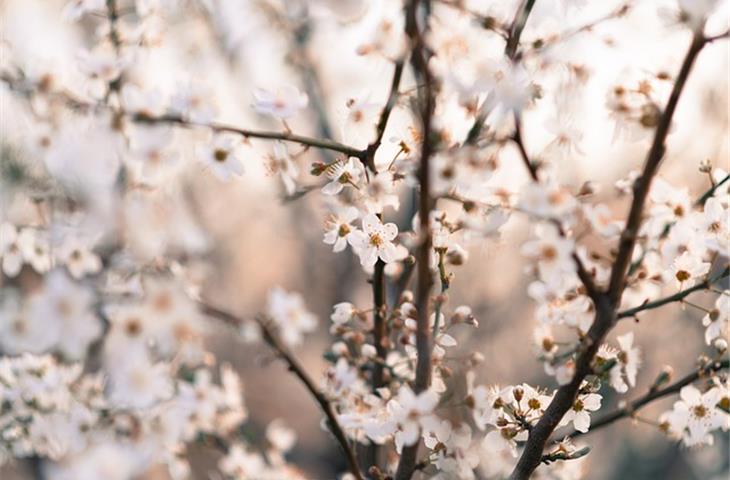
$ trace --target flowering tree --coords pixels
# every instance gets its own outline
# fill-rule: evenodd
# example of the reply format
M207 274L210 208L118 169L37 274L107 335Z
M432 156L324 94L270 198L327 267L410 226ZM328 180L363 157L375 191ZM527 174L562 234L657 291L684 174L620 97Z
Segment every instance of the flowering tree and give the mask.
M297 434L279 419L270 423L259 441L244 435L248 417L238 373L209 352L204 339L212 329L230 329L243 342L264 342L308 391L342 457L345 479L474 478L578 478L585 473L591 443L581 437L627 417L648 424L688 447L705 445L730 427L730 384L727 377L730 291L723 289L730 271L730 174L708 159L683 177L688 184L708 183L694 192L659 176L671 133L694 128L674 115L703 52L720 47L729 35L716 0L666 2L660 7L609 1L594 9L569 0L474 1L444 0L325 1L237 1L71 0L62 10L71 30L85 32L83 52L42 62L6 36L1 69L3 103L0 345L0 463L25 462L38 478L129 480L162 463L173 479L190 477L189 451L198 444L218 450L217 478L256 479L305 478L287 459ZM366 275L372 299L365 305L350 299L334 305L329 331L336 341L324 353L329 365L322 375L308 371L295 352L320 325L303 296L271 285L264 310L239 315L212 300L208 276L199 273L217 244L200 226L195 198L186 186L191 169L222 184L232 184L260 163L281 183L288 204L306 196L327 210L323 240L335 253L352 252ZM499 321L449 303L450 288L473 248L492 248L512 224L530 224L521 251L529 263L527 297L534 301L534 367L549 375L543 384L492 385L483 354L458 347L459 332ZM638 69L602 91L606 114L615 124L614 143L631 143L646 152L599 201L598 183L565 175L587 132L574 118L591 83L591 71L573 59L570 46L648 16L679 36L685 50L679 63L658 70ZM247 92L266 129L221 120L226 100L198 62L189 81L158 89L155 68L174 28L206 28L223 57L241 47L248 13L261 19L287 43L296 87L287 82ZM610 339L613 329L654 309L695 309L704 329L705 353L678 366L680 379L665 367L648 386L638 384L642 338L631 331ZM316 63L339 61L308 48L312 30L326 27L341 35L357 29L357 48L350 52L387 68L383 98L351 97L335 125L327 107L329 91ZM642 407L668 396L677 402L655 420L638 415ZM194 43L171 47L186 59L209 55ZM518 165L517 184L506 186L504 172ZM614 407L604 400L612 390L627 398ZM528 133L550 138L541 151ZM338 75L352 75L344 58ZM534 125L540 114L550 118L544 126Z

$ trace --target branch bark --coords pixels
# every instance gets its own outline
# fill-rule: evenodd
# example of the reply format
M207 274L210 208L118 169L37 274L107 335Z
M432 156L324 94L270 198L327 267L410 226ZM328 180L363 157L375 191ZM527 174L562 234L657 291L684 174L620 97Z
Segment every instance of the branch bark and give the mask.
M514 62L518 62L520 57L518 48L521 36L536 0L522 0L522 1L509 28L505 48L505 53L510 60ZM477 143L480 134L486 120L486 116L480 113L478 113L473 124L468 133L465 142L468 145L473 145ZM527 158L525 154L522 158ZM516 135L520 134L516 131Z
M350 157L355 157L364 161L366 152L331 140L313 138L286 132L252 130L234 126L218 123L206 123L189 121L179 116L173 115L166 115L153 117L139 114L130 114L125 114L137 123L158 124L174 124L189 128L199 127L204 128L208 128L215 132L225 132L237 134L247 138L254 138L285 141L342 153Z
M720 273L708 278L704 281L697 284L691 287L671 295L631 308L621 311L617 313L617 319L621 319L630 317L634 317L637 313L648 310L658 308L664 305L682 300L691 294L697 291L704 290L723 279L730 276L730 267L726 267Z
M575 373L571 382L559 388L543 416L530 433L521 456L510 477L511 480L527 480L540 463L545 445L561 419L573 404L581 384L586 376L592 373L592 362L600 345L617 321L616 311L625 285L625 278L641 224L644 205L652 183L665 152L665 143L676 107L693 65L707 41L699 34L694 34L666 106L659 120L652 144L647 156L642 174L637 180L634 186L634 195L625 229L621 235L618 252L612 268L608 290L595 301L596 315L592 325L583 341L581 350L576 361Z
M572 438L589 433L606 426L620 419L633 416L639 410L648 404L656 400L675 393L679 392L683 387L692 383L708 374L716 372L730 367L730 360L725 359L721 361L714 361L707 364L691 373L674 383L662 389L651 389L644 395L628 404L627 406L605 415L592 423L590 430L586 432L574 431L567 436Z
M405 29L412 49L411 63L418 83L423 85L419 99L422 128L422 139L420 164L418 173L419 189L419 241L416 257L417 276L416 305L418 313L416 335L416 346L417 354L414 390L417 394L429 388L431 381L431 334L429 326L429 301L433 280L430 265L432 246L432 236L430 228L430 214L432 207L432 200L430 194L430 159L433 149L432 128L432 119L435 107L435 82L428 66L428 56L427 47L419 26L419 6L424 12L423 24L427 26L427 17L430 9L427 1L411 0L406 5ZM395 480L409 480L413 474L417 460L419 441L413 445L404 447L395 475Z
M327 425L342 449L349 467L350 471L357 480L364 480L364 476L360 470L356 456L348 441L347 437L337 418L334 408L331 402L317 386L298 360L280 340L277 333L267 319L260 317L256 319L260 327L264 340L287 365L288 369L299 379L323 411L327 420ZM207 315L234 326L240 326L242 322L237 316L216 307L200 302L201 311Z

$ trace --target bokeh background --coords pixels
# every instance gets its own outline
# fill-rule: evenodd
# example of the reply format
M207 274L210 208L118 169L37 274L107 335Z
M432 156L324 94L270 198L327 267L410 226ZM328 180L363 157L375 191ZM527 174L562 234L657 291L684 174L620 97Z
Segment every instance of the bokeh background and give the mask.
M332 136L341 139L347 99L364 97L383 104L389 87L391 65L387 60L354 54L393 2L206 0L163 0L166 16L160 26L161 42L144 55L130 79L170 94L182 82L203 80L213 94L222 121L243 127L280 128L269 119L257 116L251 107L253 88L294 84L311 94L310 108L289 123L296 133L321 136L323 114ZM201 270L206 298L246 318L264 309L267 290L276 284L303 293L309 308L320 318L320 328L295 352L314 376L326 366L321 354L329 347L328 321L332 304L347 300L365 308L371 301L368 280L352 253L333 254L321 238L326 212L320 194L309 194L293 201L283 201L281 184L270 175L263 160L271 145L254 141L246 152L246 175L226 185L202 173L191 152L182 152L189 164L182 178L199 227L210 237L212 247ZM661 71L676 72L689 40L688 31L665 24L656 12L672 2L636 1L628 17L603 23L563 44L558 51L561 60L582 66L590 75L576 102L576 123L582 130L581 152L555 163L562 182L577 187L588 179L600 186L597 197L619 215L627 210L626 200L614 197L612 183L641 166L648 140L630 142L614 138L614 125L605 106L608 89L623 77ZM500 238L471 245L469 262L458 270L450 291L450 306L471 305L481 327L456 332L462 350L479 352L486 358L479 370L479 382L509 384L523 382L552 386L532 350L533 305L525 291L530 279L518 250L530 230L524 219L512 218ZM298 432L299 441L289 456L311 479L330 479L345 466L336 446L319 427L320 414L302 386L261 346L243 344L224 327L213 329L208 343L221 362L231 362L243 376L251 437L260 436L268 421L281 417ZM728 124L729 52L727 42L719 42L702 52L679 107L661 176L698 194L707 189L707 178L697 170L701 160L709 160L719 168L728 169ZM716 446L695 451L682 448L652 427L625 420L585 438L593 448L588 460L591 479L697 479L728 478L728 438L717 435ZM94 22L68 23L61 19L64 0L3 0L0 4L3 65L21 58L29 69L53 69L72 85L80 74L73 65L76 54L93 41ZM701 312L669 306L644 315L640 323L623 322L613 336L633 329L644 356L637 387L627 398L641 394L665 365L672 365L678 377L691 370L704 347ZM522 39L527 42L583 24L617 7L619 1L581 2L583 8L566 8L562 1L539 0ZM16 155L29 157L27 112L4 86L0 86L0 128L3 146L12 146ZM525 136L530 152L540 152L552 139L545 125L552 113L548 100L524 114ZM508 189L517 189L526 179L515 151L505 150L497 183ZM195 478L206 478L217 457L203 448L194 455ZM400 210L389 219L408 229L414 212L411 197L403 195ZM516 1L464 3L473 11L514 10ZM406 108L399 108L385 138L398 137L410 121ZM322 158L312 149L301 156L302 184L313 184L306 165ZM0 470L2 479L31 478L22 464ZM671 396L644 410L643 417L654 418L672 404ZM456 115L443 121L463 134L470 124ZM609 394L603 405L613 407L620 398ZM384 157L393 156L396 144L384 146ZM145 478L166 478L163 472L153 471ZM695 303L710 302L699 294Z

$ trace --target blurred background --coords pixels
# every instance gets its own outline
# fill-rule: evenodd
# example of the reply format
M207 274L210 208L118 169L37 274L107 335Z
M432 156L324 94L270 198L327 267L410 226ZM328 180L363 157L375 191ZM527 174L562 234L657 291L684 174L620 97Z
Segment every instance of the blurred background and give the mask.
M348 140L342 131L349 98L365 98L382 105L388 93L392 64L386 59L355 54L395 3L344 1L161 0L165 21L160 23L160 41L139 58L129 80L170 94L181 83L201 80L210 91L222 122L270 130L281 127L251 109L252 90L294 84L310 95L310 109L288 122L295 133ZM336 255L321 239L327 209L316 192L294 200L283 200L283 188L267 169L265 159L271 144L253 140L246 151L244 177L225 184L202 172L189 150L181 152L188 164L182 177L196 221L212 245L202 271L205 298L248 319L265 308L267 290L276 285L302 293L309 309L319 317L321 327L295 352L315 377L325 368L323 353L333 341L327 330L332 305L346 300L367 309L372 295L361 266L350 250ZM673 2L637 1L627 17L601 23L591 31L574 36L557 50L557 61L580 67L589 73L575 100L574 122L582 129L581 152L555 161L555 169L561 181L576 188L589 179L598 186L597 200L606 201L618 217L627 211L626 199L614 200L613 183L641 166L649 139L629 141L614 136L615 125L605 106L610 87L628 77L678 71L690 33L665 23L657 12ZM519 251L530 230L523 218L511 218L501 237L471 245L469 263L455 270L449 305L470 305L481 326L455 332L462 350L480 352L484 358L477 383L553 385L532 351L533 305L525 291L530 279ZM289 457L311 479L330 479L345 466L337 448L319 426L320 413L301 385L261 346L243 344L222 327L211 331L208 345L221 362L230 362L243 377L251 438L257 438L271 419L282 418L297 432L299 440ZM707 179L697 168L703 159L728 170L728 99L730 58L727 42L718 42L701 54L681 102L661 175L671 183L688 187L694 198L708 188ZM727 479L729 438L717 434L715 446L693 451L681 447L650 426L624 420L584 438L594 448L588 459L591 479ZM64 0L1 0L2 64L23 61L25 69L54 71L72 86L80 76L73 63L80 50L91 46L96 26L91 20L74 23L61 20ZM671 306L643 315L640 323L621 323L612 336L634 331L643 356L637 389L625 395L630 400L645 390L665 365L672 365L678 378L694 368L696 357L705 350L700 312ZM621 2L570 2L539 0L522 39L526 43L582 25L615 9ZM28 117L23 104L2 85L0 92L2 146L33 162ZM555 113L547 97L524 115L525 136L530 152L541 152L553 137L545 126ZM494 184L516 191L526 178L515 152L507 148L500 157L501 167ZM515 11L516 2L466 1L469 11L499 14ZM194 455L195 478L207 478L217 456L203 448ZM412 121L406 108L399 108L384 138L398 138ZM400 210L389 219L408 229L414 212L411 195L403 193ZM301 185L313 184L308 164L324 158L313 149L300 156ZM672 396L649 406L641 416L654 419L676 400ZM454 136L463 135L470 123L456 114L439 122L452 126ZM22 465L1 468L0 479L31 478ZM614 394L604 398L605 409L610 410L621 398ZM381 161L397 151L396 142L385 146ZM166 478L162 471L152 471L145 478ZM720 23L727 22L727 7L723 2ZM702 305L710 302L700 294L693 301ZM494 56L485 42L485 51L469 52ZM3 207L3 219L16 214ZM414 84L409 74L403 91Z

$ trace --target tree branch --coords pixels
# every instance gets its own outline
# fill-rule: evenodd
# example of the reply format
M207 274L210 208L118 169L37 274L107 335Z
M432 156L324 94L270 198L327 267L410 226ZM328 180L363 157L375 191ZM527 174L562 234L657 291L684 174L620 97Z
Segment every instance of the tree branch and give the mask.
M666 148L665 142L668 135L675 110L695 60L706 43L701 34L695 34L693 38L678 75L676 79L666 107L660 117L652 144L647 156L642 175L637 179L634 185L634 196L624 231L621 236L617 255L611 273L608 292L611 302L617 305L624 288L626 272L630 263L633 251L641 224L644 205L654 177L664 156Z
M342 153L350 157L354 157L361 159L365 159L365 151L348 146L335 141L302 136L287 132L282 132L251 130L239 127L217 123L211 123L195 122L188 120L176 115L166 115L154 117L140 114L132 114L126 113L125 115L129 117L136 123L151 124L174 124L189 128L199 127L208 128L215 132L225 132L237 134L247 138L253 138L277 140L297 143L303 145L325 149Z
M717 190L727 182L730 180L730 173L721 180L709 189L701 196L696 200L696 205L704 205L708 199L712 197Z
M347 436L338 421L334 408L329 400L321 391L299 362L281 341L271 324L266 318L260 317L255 319L260 327L264 340L287 365L289 369L302 383L321 408L327 419L327 425L342 449L347 461L350 471L357 480L365 480L359 468L356 456L348 441ZM234 326L240 326L242 321L234 315L218 308L201 302L199 306L204 314L216 318Z
M523 0L517 12L509 29L509 34L505 50L505 52L509 58L514 60L518 55L517 48L518 48L521 36L536 0Z
M515 62L519 61L518 46L523 31L536 0L523 0L517 11L508 31L507 40L505 47L505 53L509 59ZM478 113L473 124L468 133L464 144L471 145L476 144L482 129L486 120L486 115Z
M527 480L540 463L546 442L574 401L584 378L592 372L592 362L600 345L617 320L616 309L624 289L626 272L628 268L641 224L643 208L653 179L657 171L665 152L665 143L676 107L694 62L705 44L705 39L699 34L695 34L683 62L666 107L660 118L651 148L648 153L643 172L634 185L634 196L625 228L621 236L618 253L612 268L608 291L600 296L595 303L596 315L593 323L582 343L581 351L576 360L575 372L572 381L560 387L542 417L530 433L521 456L510 477L511 480Z
M625 407L605 415L592 423L590 430L586 432L574 431L567 436L573 438L591 432L608 425L620 419L633 416L639 410L649 403L666 396L679 392L684 386L688 385L710 373L713 373L730 367L730 360L724 359L725 360L711 362L691 373L674 383L662 389L651 389L643 396L631 402Z
M226 132L240 135L247 138L254 138L285 141L338 152L364 161L368 152L335 141L298 135L288 132L265 131L253 130L235 126L213 122L209 123L189 121L178 115L149 116L144 114L122 111L118 113L136 123L143 124L172 124L187 128L208 128L215 132ZM65 92L53 92L46 94L60 100L72 108L79 110L109 109L109 106L102 103L92 103L77 98ZM0 80L6 83L11 90L29 98L33 95L34 91L31 85L21 85L22 80L14 78L5 71L0 76Z
M730 267L727 267L719 273L691 287L671 295L624 310L617 313L617 319L621 319L629 317L633 317L640 312L653 309L658 308L664 305L682 300L694 292L706 289L714 284L730 275Z
M421 108L422 138L421 155L418 175L419 187L419 236L416 265L418 277L415 302L417 310L416 345L417 354L414 389L417 394L429 388L431 381L431 334L429 326L429 301L433 281L430 263L432 248L432 236L430 228L430 214L432 207L432 200L430 194L430 158L433 150L432 135L432 119L435 107L435 82L428 66L428 55L424 37L419 27L419 6L423 6L424 17L427 17L430 9L427 0L409 0L406 7L405 31L410 41L412 51L411 62L418 83L424 86L421 92L419 104ZM404 447L395 475L395 480L409 480L413 474L417 459L419 441L413 445ZM423 18L423 26L428 25L427 18Z
M399 89L405 64L405 59L398 59L395 63L390 89L386 103L380 115L379 120L376 126L376 138L370 143L366 149L366 153L367 164L371 171L376 172L374 160L375 154L381 144L391 113L397 102L399 94Z

